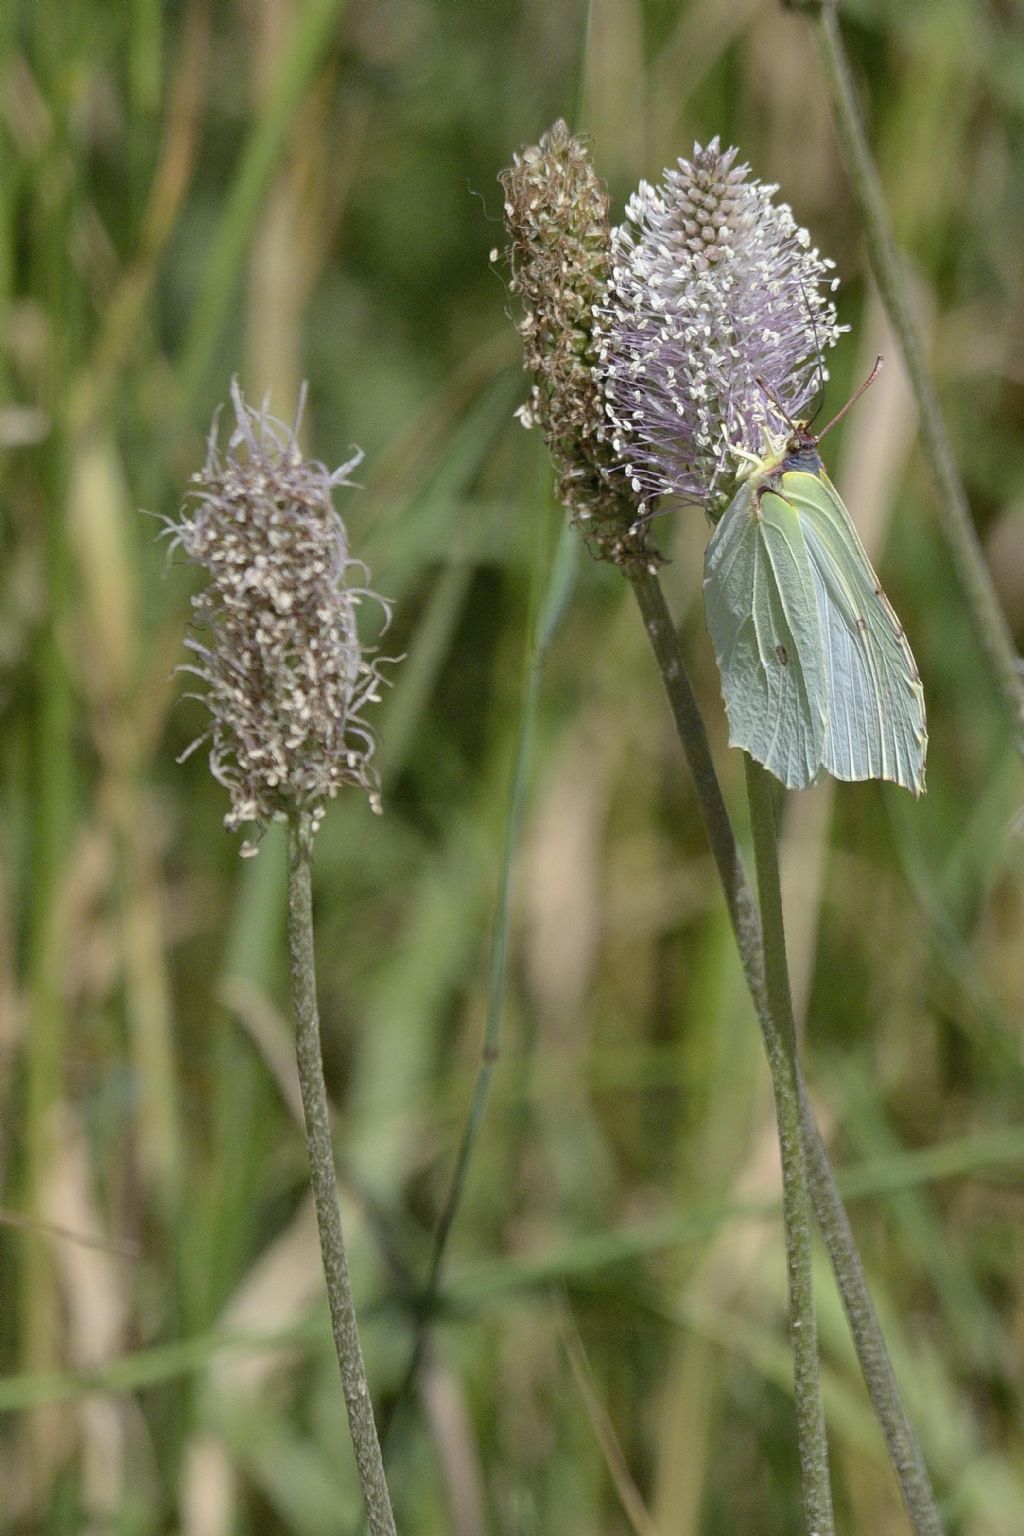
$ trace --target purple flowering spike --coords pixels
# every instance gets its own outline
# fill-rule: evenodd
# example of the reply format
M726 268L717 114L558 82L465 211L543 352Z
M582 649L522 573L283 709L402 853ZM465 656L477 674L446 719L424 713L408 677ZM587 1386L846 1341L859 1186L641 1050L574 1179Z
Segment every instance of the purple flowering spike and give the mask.
M612 451L646 510L650 500L667 494L719 512L735 486L741 451L760 457L767 430L786 429L772 395L790 417L799 418L825 373L819 357L841 334L830 295L837 283L830 275L833 264L821 257L786 205L771 202L777 188L750 178L749 166L736 164L738 150L721 151L717 138L669 171L657 189L643 182L626 207L626 221L612 233L612 274L599 323L597 372L605 397Z

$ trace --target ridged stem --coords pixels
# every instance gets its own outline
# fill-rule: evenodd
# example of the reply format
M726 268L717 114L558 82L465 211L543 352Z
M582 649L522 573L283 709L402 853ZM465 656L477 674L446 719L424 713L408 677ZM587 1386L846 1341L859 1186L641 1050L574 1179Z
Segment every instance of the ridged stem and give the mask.
M387 1450L390 1433L418 1378L437 1307L448 1244L466 1186L469 1167L489 1097L491 1082L499 1056L509 934L511 886L525 809L534 730L546 657L566 606L573 581L578 540L573 530L565 523L548 568L524 664L524 682L505 819L504 842L491 946L487 1009L479 1064L468 1114L459 1145L448 1191L437 1225L424 1289L417 1301L417 1322L408 1365L382 1424L382 1439Z
M794 1389L805 1515L810 1536L833 1536L834 1526L813 1290L811 1205L803 1139L795 1033L786 954L775 813L772 784L766 770L745 753L746 778L760 910L767 1002L776 1028L764 1036L774 1094L782 1173L791 1344L794 1366Z
M796 1060L795 1064L810 1194L816 1218L827 1249L848 1320L860 1364L916 1536L943 1536L943 1526L921 1451L902 1398L839 1191ZM782 1033L770 1003L765 974L765 956L760 921L716 773L704 725L686 670L681 648L658 578L643 570L629 575L670 705L676 729L695 786L701 816L723 888L744 974L751 994L769 1058L783 1048Z
M829 1256L869 1396L881 1429L915 1536L945 1536L944 1527L919 1442L911 1424L894 1371L849 1222L801 1075L799 1079L801 1117L806 1150L809 1182L816 1219Z
M309 833L304 818L296 817L289 824L289 938L297 1062L304 1114L311 1180L336 1353L340 1370L350 1432L371 1536L395 1536L395 1525L360 1343L343 1233L324 1076L316 990L312 920Z

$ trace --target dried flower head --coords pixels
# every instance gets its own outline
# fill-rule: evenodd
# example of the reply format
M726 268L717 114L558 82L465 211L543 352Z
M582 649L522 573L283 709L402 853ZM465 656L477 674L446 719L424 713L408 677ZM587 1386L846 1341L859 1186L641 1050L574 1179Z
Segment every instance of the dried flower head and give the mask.
M215 417L204 468L194 476L179 522L169 524L175 544L210 576L209 584L192 600L195 625L208 634L208 644L189 636L185 644L198 660L187 668L207 684L200 697L211 711L212 723L179 760L209 740L211 772L230 792L229 831L251 822L262 832L268 822L304 812L315 832L328 802L344 783L365 788L375 811L380 809L377 777L371 764L376 740L362 718L363 706L379 701L379 662L361 644L356 615L362 597L375 598L389 618L388 603L349 579L366 568L349 557L346 529L332 502L333 489L346 483L361 454L333 472L301 455L293 429L246 404L235 381L230 389L236 420L224 453L219 450ZM256 842L243 844L244 856L256 852Z
M771 201L777 188L750 178L749 166L736 164L738 150L721 151L717 138L671 169L658 189L643 182L627 206L625 223L612 233L613 266L608 297L599 322L599 373L606 398L614 457L647 509L650 499L666 494L701 504L717 515L735 487L740 451L762 453L766 432L784 426L773 396L791 418L800 417L825 371L819 359L841 334L831 296L838 282L786 205Z
M642 528L635 529L636 505L624 476L614 473L615 461L607 436L603 400L593 371L597 356L593 333L596 310L605 303L610 264L610 237L607 190L595 173L586 139L571 135L565 122L557 121L535 146L523 150L500 177L509 242L510 289L521 300L523 315L518 327L524 342L524 365L534 378L528 402L518 413L525 426L541 426L556 471L558 495L597 554L622 564L652 562Z

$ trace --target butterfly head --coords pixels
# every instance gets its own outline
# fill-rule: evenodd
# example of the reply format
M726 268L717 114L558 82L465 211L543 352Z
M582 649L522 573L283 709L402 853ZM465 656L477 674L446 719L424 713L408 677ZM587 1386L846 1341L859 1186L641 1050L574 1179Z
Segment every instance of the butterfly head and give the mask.
M786 443L785 451L778 467L788 470L795 470L817 473L823 465L818 450L819 437L812 431L810 422L796 421Z
M846 403L819 433L814 432L811 420L797 420L790 417L779 399L764 380L758 379L760 385L787 425L788 430L784 436L777 436L765 429L766 453L763 460L749 469L744 477L759 472L768 473L783 467L787 469L806 469L816 473L821 467L821 460L817 450L820 442L833 427L842 419L853 405L874 381L882 367L882 357L878 356L870 374Z
M807 469L814 472L820 467L821 462L817 452L817 438L810 429L810 424L802 421L788 421L788 431L781 433L774 431L766 425L763 429L764 445L760 456L737 446L732 449L740 463L736 476L739 481L766 479L784 469Z

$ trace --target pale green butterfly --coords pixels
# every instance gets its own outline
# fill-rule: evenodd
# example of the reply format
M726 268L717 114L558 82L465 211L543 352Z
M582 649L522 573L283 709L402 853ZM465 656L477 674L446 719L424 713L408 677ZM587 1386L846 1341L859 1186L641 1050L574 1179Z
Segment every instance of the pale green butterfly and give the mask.
M805 422L792 422L786 438L771 442L765 458L756 461L716 527L706 550L704 584L707 621L719 665L732 745L743 748L789 788L804 788L826 774L848 781L876 778L894 781L917 795L923 793L927 736L923 691L916 664L902 627L875 574L848 511L822 467L817 444L873 380L882 362L879 358L869 379L817 437Z

